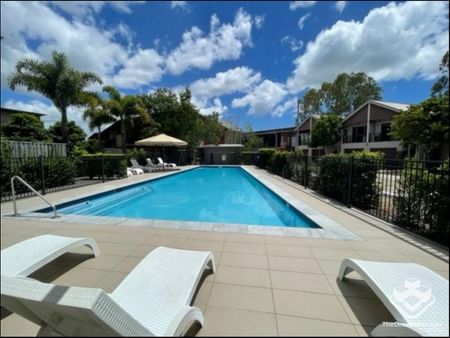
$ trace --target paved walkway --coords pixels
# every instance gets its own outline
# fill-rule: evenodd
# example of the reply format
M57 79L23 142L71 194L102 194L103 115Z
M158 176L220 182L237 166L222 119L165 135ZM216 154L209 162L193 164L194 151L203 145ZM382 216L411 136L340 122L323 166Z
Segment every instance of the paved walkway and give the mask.
M56 219L30 219L2 217L1 230L1 249L30 237L49 233L70 236L93 237L98 243L102 254L96 258L91 258L84 249L63 256L37 272L31 277L44 281L66 285L101 288L110 293L142 258L158 246L163 245L178 248L213 251L218 268L216 274L209 276L201 286L194 304L202 309L205 315L205 325L197 335L296 335L334 335L365 336L380 322L393 320L379 300L355 274L349 275L355 279L341 285L336 278L341 259L348 257L397 262L417 262L448 278L449 270L448 261L437 257L439 250L430 253L402 239L398 238L401 233L398 229L391 233L388 226L340 206L336 207L291 183L259 171L275 184L339 223L360 237L362 241L333 240L197 231L191 231L136 227L128 227L106 224L61 223ZM54 202L148 178L166 173L154 173L101 184L48 194L46 198ZM36 325L13 314L1 319L1 335L35 335L38 329ZM25 208L33 208L43 204L36 198L18 200L19 211ZM12 213L12 204L8 202L1 205L3 214Z

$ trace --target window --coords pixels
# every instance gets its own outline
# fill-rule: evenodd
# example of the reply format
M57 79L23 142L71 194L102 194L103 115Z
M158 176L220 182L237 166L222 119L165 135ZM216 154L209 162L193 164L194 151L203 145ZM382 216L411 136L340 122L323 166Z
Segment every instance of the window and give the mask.
M391 140L390 131L391 133L391 124L389 123L385 123L381 124L381 130L380 141L387 141Z
M352 132L352 142L365 142L366 130L367 127L365 126L361 126L357 127L353 127Z

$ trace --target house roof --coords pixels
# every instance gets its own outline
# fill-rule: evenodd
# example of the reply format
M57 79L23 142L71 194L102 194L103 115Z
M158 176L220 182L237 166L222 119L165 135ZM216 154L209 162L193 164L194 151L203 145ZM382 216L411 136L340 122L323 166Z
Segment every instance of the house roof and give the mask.
M319 119L320 117L320 115L318 114L312 114L308 116L304 121L294 128L294 130L297 130L301 127L311 118L315 119Z
M381 107L389 109L397 112L402 111L408 109L410 105L406 104L390 102L377 100L369 100L357 108L342 120L342 123L346 121L360 110L365 106L369 104L369 103L377 105Z
M253 133L257 135L270 134L280 132L291 132L296 128L294 127L286 127L284 128L272 129L264 130L254 131Z
M8 112L12 114L13 113L26 113L35 115L40 116L45 116L46 114L41 113L33 112L22 110L13 109L11 108L1 107L1 112Z

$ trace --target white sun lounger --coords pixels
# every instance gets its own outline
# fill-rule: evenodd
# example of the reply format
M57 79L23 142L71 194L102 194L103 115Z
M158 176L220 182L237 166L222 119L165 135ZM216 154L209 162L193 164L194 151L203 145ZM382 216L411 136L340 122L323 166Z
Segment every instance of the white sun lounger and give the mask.
M42 335L57 334L68 336L147 336L151 335L164 336L176 336L184 334L196 321L203 326L204 318L200 309L190 306L195 292L202 276L203 271L208 268L214 271L215 267L212 252L182 250L159 247L146 256L129 274L111 294L105 293L102 289L62 286L43 283L28 278L1 276L1 302L4 307L40 325Z
M158 165L161 166L165 167L174 168L178 166L174 163L166 163L161 159L163 158L159 157L157 158L158 162Z
M130 159L130 161L132 165L131 169L140 169L147 173L151 172L152 171L151 168L144 166L140 165L135 159Z
M151 169L152 171L156 171L164 169L163 168L162 166L154 163L153 162L150 158L146 158L147 165L145 166Z
M95 256L99 256L99 251L96 241L90 238L76 238L51 235L42 235L20 242L5 249L1 250L1 275L16 276L20 276L24 277L29 275L42 267L51 261L77 247L84 246L91 248Z
M343 280L347 274L353 271L357 272L366 282L380 299L396 320L396 323L383 323L377 326L372 332L372 336L449 336L449 281L434 272L420 265L412 263L393 263L375 262L352 259L344 259L340 266L339 279Z

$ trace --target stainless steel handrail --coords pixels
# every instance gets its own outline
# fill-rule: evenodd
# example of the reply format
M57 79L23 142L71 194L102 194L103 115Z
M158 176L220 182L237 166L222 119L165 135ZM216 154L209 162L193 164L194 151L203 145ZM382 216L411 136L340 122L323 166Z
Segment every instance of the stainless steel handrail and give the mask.
M24 185L33 192L45 202L50 205L53 209L54 214L53 218L59 217L55 206L46 199L37 191L19 176L13 176L11 179L11 185L13 202L14 210L14 216L18 216L16 202L16 197L14 185L14 180L17 179Z

